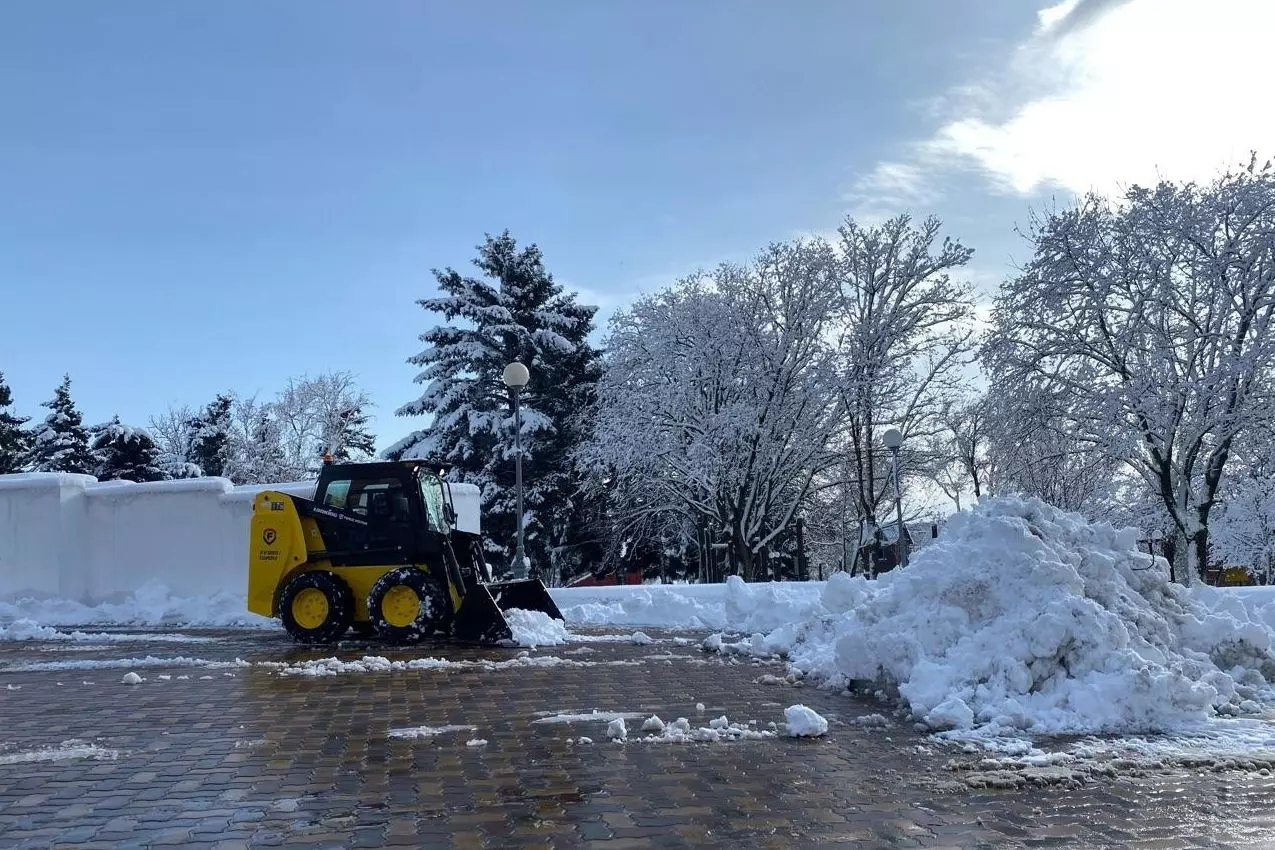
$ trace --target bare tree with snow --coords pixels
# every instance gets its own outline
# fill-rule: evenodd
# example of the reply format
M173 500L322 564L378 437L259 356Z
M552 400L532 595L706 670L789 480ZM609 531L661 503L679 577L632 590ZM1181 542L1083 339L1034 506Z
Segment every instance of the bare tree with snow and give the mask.
M370 399L358 386L352 373L340 371L317 375L290 378L263 414L257 413L251 428L268 428L277 436L282 448L282 465L289 475L299 478L317 475L325 453L330 453L335 460L367 459L375 449L374 439L365 428L368 418L365 411L373 405ZM275 424L268 426L259 421L261 415L268 415Z
M1162 501L1188 546L1187 581L1207 565L1210 520L1236 439L1274 414L1275 358L1275 173L1253 161L1245 168L1224 174L1208 185L1162 183L1153 188L1133 187L1116 203L1090 195L1074 207L1037 222L1030 236L1035 256L1019 276L1005 284L996 307L987 359L997 393L1021 393L1025 387L1051 400L1051 426L1133 470Z
M839 356L839 394L845 417L839 440L851 466L845 485L851 489L854 514L867 528L878 526L884 510L892 506L894 497L888 457L881 445L881 435L891 426L904 433L901 474L932 480L935 476L932 442L945 434L951 407L967 394L975 346L973 286L952 278L970 259L973 251L948 237L938 242L942 223L933 216L916 225L908 215L902 215L868 228L848 218L839 229L835 263L838 288L836 337Z
M837 424L834 362L828 340L835 308L834 258L827 245L817 241L772 245L748 265L725 265L640 299L612 319L604 373L598 385L590 438L577 455L590 477L613 497L622 531L677 527L676 517L688 518L710 537L727 545L740 573L749 581L764 574L766 548L791 526L817 475L835 458L828 450L829 435Z
M197 430L192 423L197 419L198 413L189 406L171 406L163 413L151 417L148 429L158 448L159 454L158 464L168 478L180 479L200 477L203 473L196 459L195 443L197 436Z

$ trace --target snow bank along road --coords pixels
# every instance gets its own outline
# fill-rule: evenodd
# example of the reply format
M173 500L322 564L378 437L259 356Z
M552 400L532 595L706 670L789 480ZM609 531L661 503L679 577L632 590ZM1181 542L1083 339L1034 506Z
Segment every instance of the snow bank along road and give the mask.
M494 650L431 646L389 650L367 642L324 652L298 649L283 635L261 630L102 630L69 640L44 636L0 642L0 847L143 846L156 841L199 847L305 842L310 846L516 846L548 840L556 847L783 847L852 846L1015 847L1045 837L1070 839L1076 846L1242 846L1275 833L1275 779L1255 768L1215 772L1169 763L1110 776L1061 764L997 763L938 742L876 701L810 686L775 661L704 650L700 633L558 627L527 619L522 628L550 645Z

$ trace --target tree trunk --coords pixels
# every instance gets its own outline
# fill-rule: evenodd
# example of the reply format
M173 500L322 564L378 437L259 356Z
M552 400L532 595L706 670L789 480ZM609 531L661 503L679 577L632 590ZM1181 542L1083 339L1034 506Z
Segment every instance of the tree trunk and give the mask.
M755 581L755 559L744 538L741 528L736 523L732 530L732 550L738 574L747 582Z

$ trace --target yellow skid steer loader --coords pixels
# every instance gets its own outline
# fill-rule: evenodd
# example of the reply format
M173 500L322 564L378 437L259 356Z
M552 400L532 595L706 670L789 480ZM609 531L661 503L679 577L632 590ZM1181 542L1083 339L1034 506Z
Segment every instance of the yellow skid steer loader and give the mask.
M324 464L312 500L269 489L255 497L250 529L247 610L281 620L286 631L300 643L333 643L352 628L397 644L413 643L439 634L460 642L492 645L513 638L504 611L514 608L541 611L560 621L564 617L539 579L493 583L478 535L455 529L456 511L441 477L445 468L422 460Z

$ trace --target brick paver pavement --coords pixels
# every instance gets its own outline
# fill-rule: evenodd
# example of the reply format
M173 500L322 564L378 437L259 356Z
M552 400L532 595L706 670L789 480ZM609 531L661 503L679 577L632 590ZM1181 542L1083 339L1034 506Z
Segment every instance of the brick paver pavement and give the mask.
M855 723L879 706L819 689L753 682L768 669L706 655L693 646L597 641L543 648L531 654L560 660L544 666L457 667L307 677L254 663L371 654L393 658L510 659L519 651L430 646L394 651L366 643L326 653L299 649L277 632L189 631L210 642L0 643L0 848L247 847L251 846L500 848L849 847L1275 847L1275 777L1251 772L1163 772L1098 780L1076 788L954 789L951 753L893 718L886 727ZM596 710L686 717L699 726L724 713L733 721L783 722L783 708L797 701L813 706L833 722L827 736L704 743L609 742L604 722L536 723L547 714ZM79 661L148 657L157 665L81 670ZM390 730L422 726L475 726L415 739L391 737ZM31 753L68 742L58 760L33 760ZM201 663L239 658L254 666L218 667ZM129 668L146 678L135 686L120 682Z

